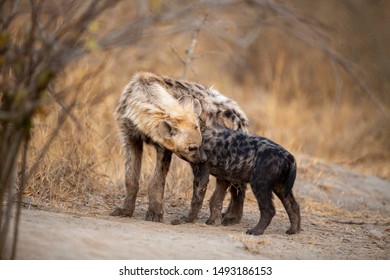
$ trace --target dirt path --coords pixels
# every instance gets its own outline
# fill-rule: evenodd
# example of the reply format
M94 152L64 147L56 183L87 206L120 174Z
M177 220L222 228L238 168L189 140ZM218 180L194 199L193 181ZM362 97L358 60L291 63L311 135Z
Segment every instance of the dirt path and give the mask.
M165 222L159 224L143 221L147 205L143 202L139 202L134 218L118 218L105 215L82 215L76 214L24 209L20 227L20 238L17 257L21 259L265 259L390 259L390 182L375 177L359 175L336 165L330 165L302 157L299 161L299 174L294 190L301 207L303 232L297 235L289 236L284 233L288 226L288 219L279 201L275 201L278 212L264 235L256 237L245 235L245 231L257 223L259 215L255 201L250 190L248 191L243 220L239 225L225 227L203 225L208 216L207 201L202 210L200 220L194 224L170 225L170 221L186 213L189 202L179 204L174 201L166 201Z

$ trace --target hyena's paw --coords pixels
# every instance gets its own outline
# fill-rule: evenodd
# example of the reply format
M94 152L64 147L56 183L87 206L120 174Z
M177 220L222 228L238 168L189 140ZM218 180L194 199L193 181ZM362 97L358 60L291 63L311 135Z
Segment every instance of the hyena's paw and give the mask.
M207 225L221 225L221 217L213 218L214 217L209 217L207 221L206 222Z
M254 228L247 230L246 234L253 235L257 235L255 236L259 235L262 235L264 232L264 230L261 230L255 227L256 228Z
M223 215L222 221L222 225L226 226L231 225L237 224L240 223L241 217L233 216L234 215L225 214L227 215Z
M151 210L148 210L146 213L145 221L146 219L146 221L161 222L163 221L163 213L157 213Z
M300 232L300 231L299 227L298 229L293 229L291 228L287 230L286 233L286 234L293 235L291 234L296 234Z
M194 223L196 219L196 217L190 215L185 217L184 218L185 223Z
M112 212L108 215L112 216L129 217L131 217L133 215L133 211L125 209L126 208L118 208L120 207L117 208Z

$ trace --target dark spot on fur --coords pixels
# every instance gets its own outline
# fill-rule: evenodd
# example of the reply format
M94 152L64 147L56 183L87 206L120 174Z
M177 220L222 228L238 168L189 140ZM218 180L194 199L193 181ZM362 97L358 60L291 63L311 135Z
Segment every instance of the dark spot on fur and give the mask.
M231 110L226 110L228 111L225 111L223 115L225 116L223 117L230 118L231 117L233 113L232 112Z
M259 141L255 139L251 139L249 143L251 146L257 146L258 142Z
M263 161L264 160L268 158L272 155L272 150L270 149L265 149L261 152L260 157Z
M219 133L219 137L221 137L226 140L230 135L230 132L227 130L223 130L223 131Z
M236 138L238 141L242 141L246 140L247 136L242 133L238 133L236 137Z
M164 81L166 85L169 85L167 86L172 87L173 86L173 82L170 80L169 79L165 79Z
M203 89L204 91L204 87L198 84L194 84L194 85L197 89L202 91Z
M176 81L176 85L182 89L186 89L188 87L185 85L180 81Z
M240 148L244 148L247 147L247 142L245 141L240 141L236 140L234 141L238 141Z

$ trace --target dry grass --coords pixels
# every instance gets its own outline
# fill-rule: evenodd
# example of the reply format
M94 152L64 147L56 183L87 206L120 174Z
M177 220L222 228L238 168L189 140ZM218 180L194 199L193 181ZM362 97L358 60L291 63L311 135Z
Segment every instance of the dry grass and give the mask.
M279 33L271 32L266 37L274 39L273 44L278 47L269 46L256 50L259 55L251 58L252 62L240 69L241 78L237 81L237 72L232 70L230 56L218 47L201 31L196 51L201 54L213 51L218 52L193 61L192 67L197 73L191 73L189 78L208 85L213 85L224 94L236 100L248 115L250 122L250 131L268 137L288 148L294 153L302 153L346 165L364 173L377 175L390 179L390 130L389 121L366 96L358 93L356 86L343 72L336 76L329 60L317 50L305 48L293 41L289 47ZM81 92L74 92L78 104L45 157L37 174L30 183L24 194L33 197L35 203L79 211L108 211L121 202L125 191L123 186L124 162L115 122L112 113L120 93L134 71L149 70L179 78L183 69L171 49L172 45L181 52L188 46L191 34L172 36L153 43L158 52L150 52L150 46L142 42L130 49L123 49L112 53L103 70L85 83ZM192 181L191 172L187 164L175 159L167 179L166 198L190 197ZM50 107L36 119L30 154L30 162L34 161L47 138L56 126L59 109ZM83 76L96 68L103 55L97 52L70 69L60 79L61 87L66 87L78 82ZM145 199L147 182L153 169L154 151L148 148L144 154L141 181L140 199ZM339 78L344 82L341 88Z

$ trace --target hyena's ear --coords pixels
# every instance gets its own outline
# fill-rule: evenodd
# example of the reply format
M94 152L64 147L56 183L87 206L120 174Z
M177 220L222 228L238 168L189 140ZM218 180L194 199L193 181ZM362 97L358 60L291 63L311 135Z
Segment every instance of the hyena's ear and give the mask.
M200 116L202 112L202 108L199 100L198 99L194 99L193 102L193 109L196 116L198 117Z
M199 100L195 99L192 97L188 95L184 95L178 99L179 103L185 108L191 110L195 113L196 116L200 116L200 115L202 112L202 108L200 103Z
M177 130L171 122L165 120L161 120L159 124L159 135L164 139L170 139L176 134Z

